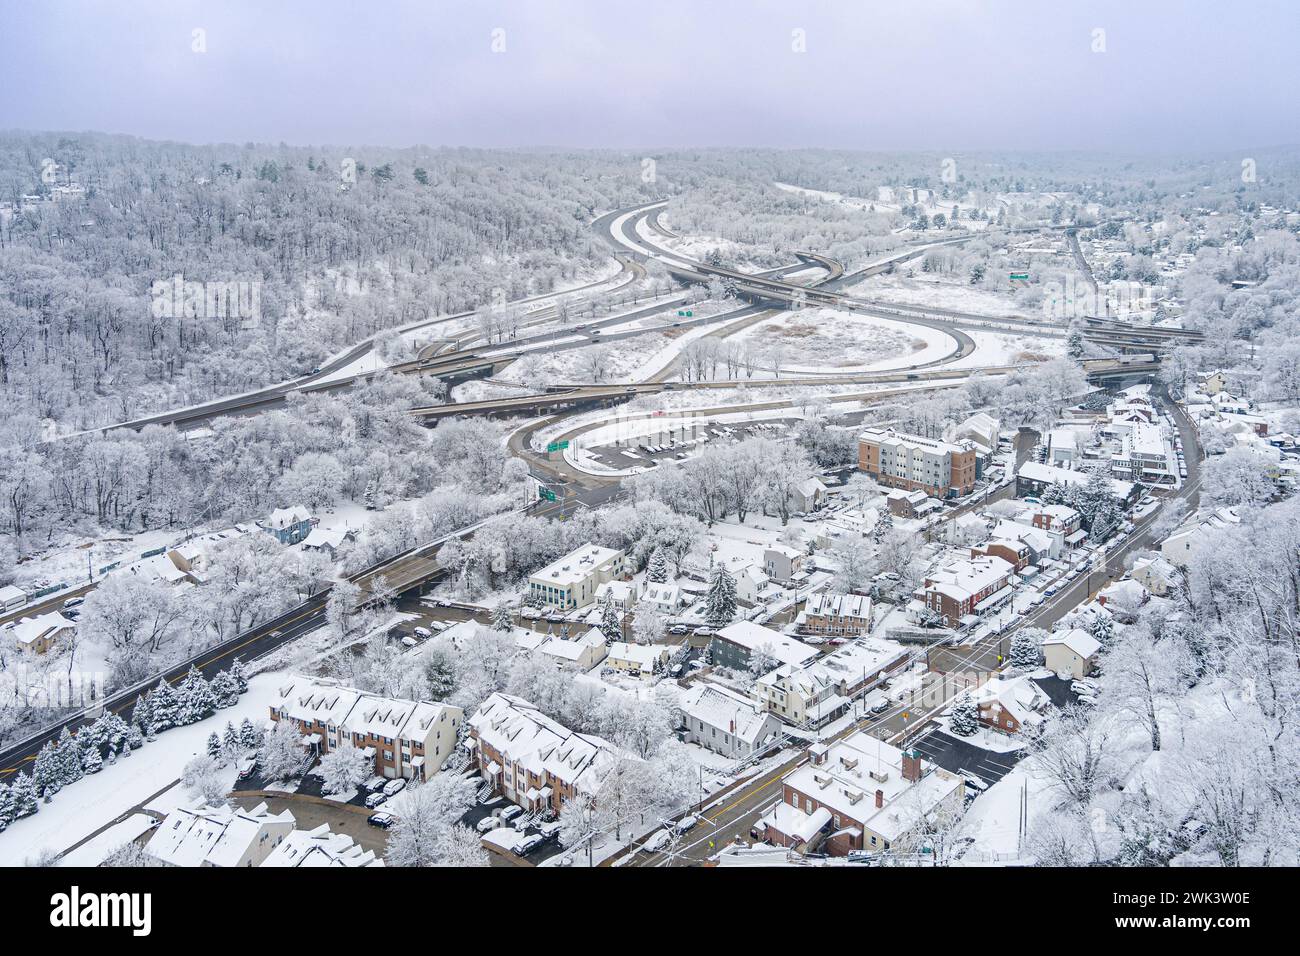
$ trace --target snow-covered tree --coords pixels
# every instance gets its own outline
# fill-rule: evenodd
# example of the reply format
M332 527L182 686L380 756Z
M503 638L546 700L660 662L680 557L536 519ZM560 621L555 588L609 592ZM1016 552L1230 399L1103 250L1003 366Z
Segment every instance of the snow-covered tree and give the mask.
M504 601L499 603L493 608L492 617L492 628L497 631L508 633L513 629L513 623L510 605Z
M207 805L217 807L224 805L226 801L226 786L218 761L208 754L201 754L188 761L182 771L181 783L192 798L201 801Z
M216 708L216 700L209 684L192 663L185 679L180 684L177 696L178 710L178 723L182 725L192 724L212 715Z
M206 745L206 754L219 764L223 758L223 750L221 738L214 730L208 737Z
M349 793L353 792L372 775L372 760L360 749L345 741L325 754L321 759L317 772L323 780L323 791L330 794Z
M607 590L601 607L601 620L599 628L605 637L607 644L622 640L622 625L620 615L614 603L612 591Z
M228 671L220 670L214 677L210 685L211 692L216 708L227 708L234 705L238 700L240 692L238 684Z
M10 789L10 795L13 819L20 819L35 814L40 809L39 796L31 777L21 771L14 779Z
M412 783L403 794L397 822L390 832L385 858L389 866L420 867L455 865L464 858L464 842L452 832L464 812L473 804L475 791L474 783L464 777L448 774L439 774L424 784Z
M647 568L646 576L648 581L654 583L667 583L669 575L669 569L667 556L662 547L655 547L651 553Z
M228 721L223 731L221 739L221 749L228 757L232 759L238 755L242 749L238 730L235 726L232 721Z
M667 629L667 623L664 617L657 608L646 602L637 605L633 616L632 635L635 642L639 644L656 644L662 641Z
M706 599L705 620L709 627L716 629L730 624L734 619L736 612L736 587L734 579L721 562L716 562L711 572Z
M274 729L264 737L260 748L258 762L261 775L268 780L289 780L302 771L306 754L302 736L292 721L286 719L277 722Z
M1042 661L1041 643L1038 636L1038 629L1025 628L1019 631L1013 636L1010 647L1010 664L1015 667L1037 667Z
M254 752L261 748L263 733L257 729L249 718L245 717L239 727L239 739L241 749L246 753Z
M963 691L956 699L952 707L950 718L950 728L953 733L962 736L972 736L978 729L978 709L970 693Z
M151 733L159 733L180 724L180 704L177 693L165 679L161 679L158 684L150 693L148 699L149 722L148 729Z

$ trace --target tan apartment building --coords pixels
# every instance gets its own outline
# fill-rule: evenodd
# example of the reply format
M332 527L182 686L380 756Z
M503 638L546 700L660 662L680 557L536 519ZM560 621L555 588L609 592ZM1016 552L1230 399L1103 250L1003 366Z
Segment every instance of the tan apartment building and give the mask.
M968 494L973 491L976 479L977 451L973 443L966 441L954 443L898 432L891 429L868 429L859 436L859 468L884 485L909 491L920 490L938 499Z

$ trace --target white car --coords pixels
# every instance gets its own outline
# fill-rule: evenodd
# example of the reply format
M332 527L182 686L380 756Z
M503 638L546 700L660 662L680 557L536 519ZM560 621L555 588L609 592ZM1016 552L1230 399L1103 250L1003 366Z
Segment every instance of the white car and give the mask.
M688 814L676 823L675 828L679 834L687 832L699 823L699 817L694 814Z
M488 816L482 819L477 823L476 828L477 832L481 834L485 834L503 825L503 822L498 817Z
M389 781L383 788L383 792L387 797L391 797L402 791L407 786L407 780L400 778Z
M647 852L657 852L661 850L669 843L671 836L668 830L664 829L660 829L653 834L641 845L640 850Z

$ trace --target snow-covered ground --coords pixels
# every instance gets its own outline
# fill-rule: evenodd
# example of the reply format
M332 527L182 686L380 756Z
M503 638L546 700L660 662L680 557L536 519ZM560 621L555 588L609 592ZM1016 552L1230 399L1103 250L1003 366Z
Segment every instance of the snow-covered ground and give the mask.
M956 342L942 333L926 336L931 329L830 308L808 308L797 311L787 311L736 333L737 339L766 354L781 353L783 369L793 372L848 371L853 369L872 368L903 359L909 364L933 359L920 357L929 352L931 343L942 349L940 338L947 342L949 352L957 348Z
M927 306L995 317L1019 316L1033 319L1041 316L1026 314L1016 306L1012 295L992 292L958 281L933 278L908 277L896 273L876 275L856 283L847 290L852 295L920 306Z

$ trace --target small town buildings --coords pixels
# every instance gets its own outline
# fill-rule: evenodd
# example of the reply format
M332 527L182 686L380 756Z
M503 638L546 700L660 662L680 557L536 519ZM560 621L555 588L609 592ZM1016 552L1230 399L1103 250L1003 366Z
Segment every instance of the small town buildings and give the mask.
M974 414L953 428L944 436L945 440L955 444L964 441L972 442L981 455L989 456L997 449L999 441L999 421L988 414L980 412Z
M639 602L648 605L664 615L670 617L676 615L686 602L680 587L672 583L658 583L646 581Z
M311 532L314 522L306 508L299 504L288 508L276 509L265 519L258 523L258 527L274 536L282 544L289 545L301 543Z
M727 625L710 638L709 648L711 664L736 670L749 670L755 653L761 653L777 665L784 664L800 667L818 656L816 649L779 632L752 622L743 621Z
M535 652L545 656L560 666L584 672L588 671L607 658L607 644L604 634L598 629L592 628L583 635L573 639L550 636L537 646Z
M385 862L372 850L363 850L351 837L341 833L331 833L329 823L323 823L312 830L294 829L275 846L262 862L261 866L271 868L308 868L325 867L344 868L385 867Z
M534 573L528 580L528 598L537 603L565 610L581 608L593 602L599 586L623 575L623 551L587 544Z
M1010 598L1015 571L1013 564L996 555L953 561L927 576L917 596L929 610L938 616L945 626L952 627L973 623L974 617Z
M1047 460L1050 465L1071 468L1080 456L1078 437L1074 429L1064 428L1050 429L1047 436Z
M1131 481L1152 484L1174 484L1177 480L1178 472L1172 444L1166 436L1161 425L1135 422L1122 436L1119 450L1111 456L1111 473Z
M1017 471L1017 497L1039 496L1049 486L1055 483L1070 485L1085 485L1090 478L1087 472L1056 467L1035 462L1024 462ZM1140 487L1132 482L1118 479L1111 479L1111 494L1124 506L1132 505L1140 492Z
M781 801L760 820L759 828L766 841L806 853L819 851L835 857L853 852L918 851L931 827L960 818L966 785L962 777L926 763L916 750L902 751L861 730L838 742L813 744L809 749L811 760L783 777Z
M769 587L771 580L765 570L757 564L747 564L734 573L733 577L736 584L736 592L738 601L751 607L759 603L763 594Z
M65 640L75 633L76 623L66 618L60 612L48 612L34 617L25 617L6 626L6 629L12 637L16 648L23 653L35 655L43 655L61 641Z
M859 436L859 468L884 485L907 490L921 490L936 498L965 495L973 491L976 478L977 452L973 443L966 441L952 443L896 432L892 429L868 429Z
M776 717L751 700L722 686L705 681L698 681L679 698L678 711L685 742L698 744L727 758L744 759L775 741L782 734L782 724Z
M1161 554L1173 565L1182 568L1187 566L1194 551L1205 538L1212 532L1224 529L1240 523L1240 515L1233 508L1220 508L1199 511L1180 527L1166 537L1161 546Z
M389 778L427 780L441 767L456 745L464 711L447 704L404 700L369 694L329 679L292 675L278 689L269 709L272 721L291 720L308 746L324 754L346 742L363 751L369 751L374 761L374 774Z
M563 804L581 795L594 797L614 761L634 758L600 736L576 733L541 712L527 700L511 695L493 692L468 719L469 735L466 744L484 780L491 784L494 791L527 810L559 814Z
M1076 679L1088 676L1096 665L1100 649L1100 643L1081 627L1055 632L1043 640L1042 648L1047 668L1059 674L1066 674Z
M999 557L1011 564L1016 572L1021 571L1031 563L1032 553L1031 548L1017 537L992 537L971 547L970 554L972 558L985 557Z
M896 516L909 519L922 517L942 508L942 503L921 490L908 491L901 489L896 489L886 494L886 503L890 513Z
M641 678L647 678L665 669L671 652L669 646L656 644L645 645L622 642L613 642L609 647L605 665L613 670Z
M807 558L806 552L780 544L774 544L764 549L764 570L769 579L786 584L803 572Z
M978 719L981 724L1008 734L1017 734L1041 727L1045 719L1045 711L1050 707L1050 699L1044 690L1026 675L1011 679L994 678L977 688L973 695L978 711Z
M797 619L797 625L800 632L808 634L835 638L859 636L871 631L871 598L861 595L838 595L818 593L810 596Z
M1140 584L1145 590L1158 597L1167 597L1181 580L1181 574L1170 562L1159 556L1142 558L1135 561L1131 570L1132 579Z
M181 807L169 814L153 833L145 848L148 853L165 864L181 867L251 867L261 865L294 828L294 816L287 810L273 815L264 802L249 811L230 806L217 808L204 805L194 808Z
M595 594L594 603L599 607L603 606L607 595L611 596L615 609L621 614L631 613L637 602L637 593L634 583L630 581L612 580L598 586Z
M325 554L332 560L336 560L343 546L356 540L356 531L348 528L325 528L315 527L308 534L302 543L303 551L317 551Z
M764 708L786 722L798 727L815 729L823 727L847 712L853 699L874 687L887 676L903 668L911 656L896 643L876 638L861 638L839 648L830 655L799 665L784 664L760 676L751 687L750 693Z

